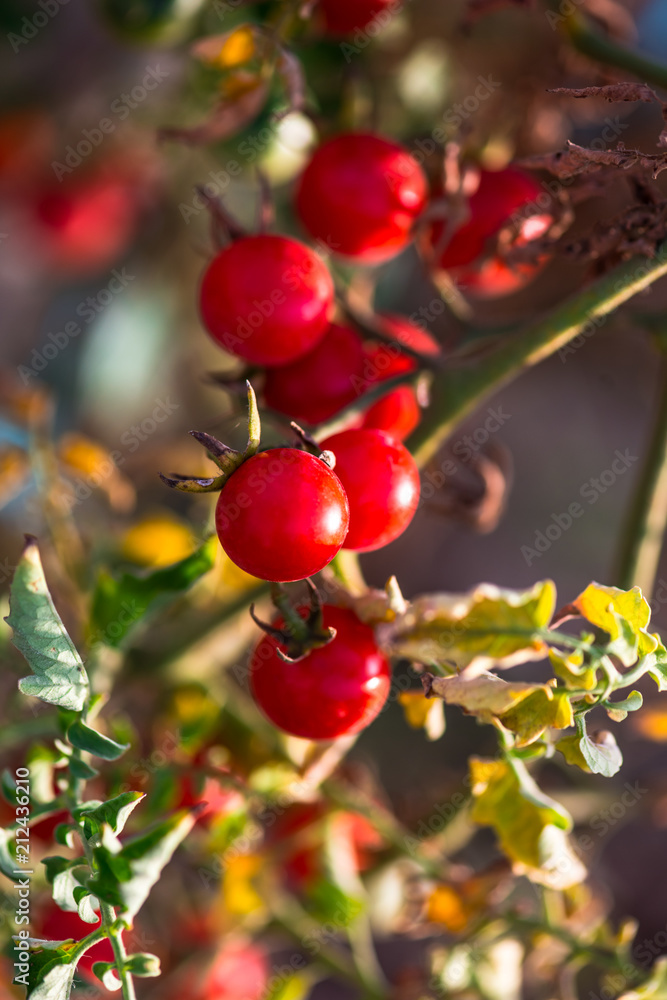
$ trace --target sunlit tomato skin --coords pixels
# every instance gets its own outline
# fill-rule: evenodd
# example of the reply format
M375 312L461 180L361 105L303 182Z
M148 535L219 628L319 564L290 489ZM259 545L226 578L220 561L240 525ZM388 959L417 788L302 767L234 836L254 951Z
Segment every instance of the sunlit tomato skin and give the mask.
M324 336L310 352L289 365L270 370L267 374L264 389L264 398L269 407L296 420L315 425L331 417L356 397L361 379L364 362L364 352L362 343L356 332L348 327L334 323L330 325Z
M440 350L439 345L428 333L404 317L393 314L380 314L386 331L395 338L396 344L374 344L367 349L367 364L365 370L372 381L389 379L402 373L417 370L417 361L400 351L400 346L404 345L425 355L436 356ZM420 422L421 412L414 388L408 386L401 386L392 390L369 407L358 426L383 430L402 441L410 435Z
M298 184L296 199L297 213L308 232L333 252L361 263L374 264L387 260L399 253L410 241L414 223L424 207L427 195L426 179L419 164L404 147L371 133L345 133L327 140L316 149Z
M352 611L328 605L324 607L324 623L337 629L336 637L325 646L313 650L296 663L286 663L277 654L275 640L267 636L262 638L254 651L251 662L251 689L257 705L275 725L286 732L299 737L315 740L330 740L359 731L369 725L384 705L390 689L390 665L376 644L373 630L358 619ZM278 619L275 626L281 627L282 621Z
M381 430L363 428L346 430L332 436L321 443L321 448L334 452L337 473L347 493L350 510L350 524L344 548L360 551L370 551L383 547L403 533L414 516L419 502L420 492L419 472L413 458L403 444Z
M437 266L449 271L462 288L482 297L493 297L510 293L525 285L540 269L539 264L521 265L511 268L493 254L489 259L489 245L503 227L513 219L519 219L519 228L513 246L525 245L543 236L554 219L544 202L549 198L535 178L512 166L499 171L480 170L478 187L468 197L469 220L458 228L437 259ZM429 235L431 246L436 246L443 237L444 225L440 222L434 224Z
M202 320L212 338L227 351L251 363L266 366L287 364L311 350L325 334L333 307L334 288L331 275L320 257L304 244L283 236L267 234L243 237L222 250L210 263L203 277L200 292L200 307Z
M396 9L396 0L320 0L319 7L326 32L334 36L343 36L365 28L373 21L377 19L379 27L388 21L390 13Z
M292 448L279 448L259 453L246 461L231 476L221 491L216 508L216 529L223 548L232 561L248 573L265 580L283 582L301 580L318 572L327 565L343 545L349 524L349 508L345 492L337 476L318 457Z
M66 185L45 187L36 198L33 209L35 221L40 234L41 246L59 272L81 275L96 273L114 262L123 252L133 236L138 216L138 208L130 188L124 179L117 180L109 176L96 176Z

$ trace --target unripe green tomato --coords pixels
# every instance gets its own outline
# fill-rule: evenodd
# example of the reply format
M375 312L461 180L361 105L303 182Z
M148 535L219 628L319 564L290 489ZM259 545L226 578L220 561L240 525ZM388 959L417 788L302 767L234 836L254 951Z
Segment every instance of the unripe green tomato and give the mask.
M115 32L125 40L142 44L152 44L167 45L175 43L188 35L195 19L203 7L206 0L101 0L101 7L105 17Z

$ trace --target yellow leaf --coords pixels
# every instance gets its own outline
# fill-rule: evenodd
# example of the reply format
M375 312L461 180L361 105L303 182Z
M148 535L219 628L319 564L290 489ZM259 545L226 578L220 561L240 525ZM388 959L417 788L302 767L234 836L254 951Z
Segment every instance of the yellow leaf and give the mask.
M20 493L27 482L30 475L30 466L27 454L19 447L8 446L0 450L0 505L8 502Z
M555 675L563 681L568 688L577 688L589 691L596 687L597 675L595 669L584 664L584 654L582 650L576 650L564 656L553 648L549 650L549 658Z
M107 496L114 509L125 511L131 508L135 500L135 493L132 484L122 475L111 454L104 446L78 433L70 433L63 436L58 445L58 456L67 474L83 480L83 487L89 493L96 489L101 489Z
M422 691L406 691L399 694L399 702L403 708L406 721L412 728L425 730L427 737L431 740L435 740L441 737L445 730L445 725L443 705L441 700L426 697Z
M517 734L516 746L525 747L541 736L547 728L564 729L574 726L574 717L571 703L566 691L554 691L547 687L536 691L508 712L500 716L500 720L507 729Z
M387 640L394 655L404 656L427 664L434 663L478 673L494 666L507 667L545 657L546 645L539 632L549 624L554 611L556 594L554 583L546 580L525 591L515 591L484 584L465 594L437 594L418 598L387 632Z
M222 892L225 908L231 914L238 916L245 916L263 908L263 900L253 885L252 880L259 872L264 861L259 855L247 854L233 857L228 860L222 883Z
M474 803L471 815L475 822L493 827L497 834L500 846L511 861L515 872L526 875L532 880L555 888L564 889L581 881L585 875L585 869L572 850L566 834L572 827L572 819L559 804L541 792L520 761L486 760L473 757L469 760Z
M121 544L121 551L124 558L135 564L148 567L159 567L171 565L185 558L195 550L197 543L189 527L169 514L158 514L147 517L136 523L126 532Z

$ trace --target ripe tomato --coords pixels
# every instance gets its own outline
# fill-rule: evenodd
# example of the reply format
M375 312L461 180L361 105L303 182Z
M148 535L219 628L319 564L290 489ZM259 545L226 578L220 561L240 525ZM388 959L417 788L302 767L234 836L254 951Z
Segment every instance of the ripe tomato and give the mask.
M245 801L241 793L236 789L224 784L225 772L221 770L220 777L222 781L213 775L200 776L195 773L184 773L179 781L176 809L191 808L206 802L206 808L199 814L198 821L207 827L216 819L238 811L242 809Z
M384 705L390 689L390 665L375 642L373 630L362 622L349 610L327 605L323 608L324 626L333 626L337 631L335 638L325 646L313 650L302 659L293 663L284 662L277 654L275 640L265 635L253 652L250 677L252 693L259 707L276 726L293 735L314 740L330 740L359 731L369 725ZM279 618L273 625L280 628L283 623Z
M86 274L96 273L114 262L121 254L133 236L138 214L135 198L125 180L117 180L109 176L92 176L84 180L76 179L68 184L50 185L42 190L36 198L33 208L35 219L44 248L58 270L65 273Z
M414 516L419 502L420 490L419 472L413 458L403 444L381 430L363 428L346 430L334 435L322 442L321 447L334 453L336 460L336 470L348 496L350 511L350 525L344 547L359 551L371 551L382 547L397 538L406 528Z
M380 314L386 329L397 341L396 345L375 343L367 349L367 364L365 370L369 375L368 382L382 381L402 373L416 370L417 362L407 355L400 353L401 344L427 355L436 356L440 350L439 345L428 333L402 316L391 314ZM417 426L421 418L421 410L414 389L409 386L401 386L392 390L369 407L360 423L362 427L384 430L399 440L404 440Z
M540 185L533 177L514 167L497 171L480 170L478 188L467 198L470 218L456 231L438 258L437 265L450 272L460 286L481 297L493 297L510 293L525 285L540 269L541 264L519 264L511 269L499 256L488 253L488 244L513 217L519 218L518 233L513 242L513 246L520 246L541 238L554 220L548 209L548 197ZM432 246L437 246L445 231L445 225L440 221L432 226L428 238Z
M357 30L363 30L374 20L379 29L389 20L391 14L398 7L397 0L320 0L319 7L326 32L331 35L338 36L350 34Z
M200 309L203 322L213 339L228 351L254 364L270 366L287 364L311 350L325 334L333 306L334 288L330 274L321 258L304 244L286 237L268 234L243 237L222 250L210 263L203 277L200 292Z
M420 165L405 148L380 136L364 133L346 133L331 138L317 148L300 179L296 197L296 205L299 216L309 233L339 255L351 257L360 262L372 264L387 260L399 253L410 241L413 224L423 209L427 194L426 180Z
M348 327L334 323L330 325L324 337L310 352L289 365L270 370L267 374L264 387L264 397L268 406L297 420L315 425L331 417L356 397L364 362L363 344L356 332Z
M268 581L287 582L301 580L318 572L327 565L343 545L349 524L349 507L344 490L337 476L319 458L293 448L279 448L257 454L246 461L231 476L221 491L216 508L216 529L224 550L233 562L252 575Z

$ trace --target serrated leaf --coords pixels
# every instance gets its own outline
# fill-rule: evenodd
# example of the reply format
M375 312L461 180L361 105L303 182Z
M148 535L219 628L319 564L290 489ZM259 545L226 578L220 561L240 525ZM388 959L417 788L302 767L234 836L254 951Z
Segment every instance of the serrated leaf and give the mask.
M184 592L213 567L218 547L217 538L209 538L197 551L179 562L143 575L125 573L116 578L104 571L100 575L93 595L91 621L91 641L100 641L111 647L120 647L134 627L163 603Z
M612 733L607 730L596 734L596 740L592 739L587 733L583 715L577 718L577 733L580 739L580 748L583 756L591 771L610 778L619 771L623 762L622 754Z
M502 589L485 583L467 593L456 595L440 594L417 598L385 633L392 656L404 656L427 664L436 663L442 666L478 673L493 666L506 667L545 657L547 647L539 632L549 624L555 607L555 585L547 579L526 591Z
M79 720L68 728L67 737L70 743L77 749L91 754L104 760L116 760L129 749L129 744L120 744L98 732Z
M29 537L13 578L10 591L10 615L5 619L13 630L13 643L25 657L34 674L19 681L19 688L25 694L76 711L81 711L89 694L88 678L81 659L54 605L47 586L36 540Z
M566 834L572 827L572 819L560 805L540 791L521 761L487 760L474 757L469 760L474 803L471 815L475 822L493 827L503 850L510 859L516 872L527 875L531 880L562 890L580 882L586 873L583 866L572 850Z
M164 868L178 846L191 830L197 818L194 810L176 814L135 839L128 841L118 850L111 850L104 842L93 851L99 871L88 883L89 889L100 898L121 908L125 917L132 920L145 901Z
M145 798L145 793L131 791L119 795L106 802L94 801L85 803L73 812L76 819L86 817L95 821L101 826L106 825L116 834L122 832L131 814L141 800Z

